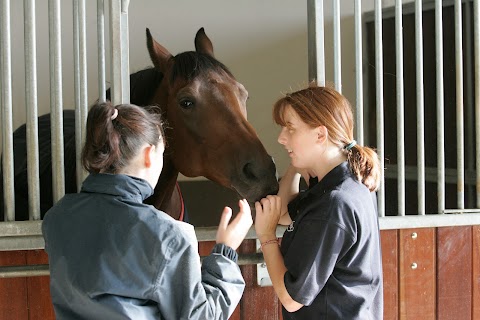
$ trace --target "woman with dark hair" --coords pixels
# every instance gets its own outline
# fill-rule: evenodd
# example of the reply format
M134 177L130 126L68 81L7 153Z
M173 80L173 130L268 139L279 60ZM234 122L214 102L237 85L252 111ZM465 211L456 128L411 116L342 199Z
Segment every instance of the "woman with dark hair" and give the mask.
M378 157L374 150L357 144L353 136L353 117L351 107L346 98L332 88L313 85L307 88L287 95L275 103L273 113L274 121L282 127L277 141L287 149L291 163L280 183L279 195L265 198L255 204L256 212L255 227L274 289L283 306L283 319L383 319L383 292L380 238L375 193L379 184L380 174ZM275 232L278 223L288 225L279 248ZM302 175L308 185L308 190L299 192L299 183Z
M163 167L164 137L159 109L152 107L147 109L127 104L112 106L109 102L93 105L88 114L85 145L82 152L82 164L90 174L85 180L79 193L66 195L46 213L42 227L50 265L50 282L51 295L57 319L226 319L232 314L242 295L245 285L237 263L237 249L252 224L250 209L246 200L239 201L240 211L230 225L231 208L225 207L219 226L215 245L211 254L200 263L196 237L192 226L174 219L142 201L152 194Z

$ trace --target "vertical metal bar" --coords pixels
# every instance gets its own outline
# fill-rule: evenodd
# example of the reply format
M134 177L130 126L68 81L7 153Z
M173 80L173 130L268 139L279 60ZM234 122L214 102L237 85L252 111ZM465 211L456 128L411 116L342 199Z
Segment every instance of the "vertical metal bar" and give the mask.
M461 0L456 0L454 5L455 17L455 42L456 74L456 126L457 148L457 205L459 209L464 209L464 138L463 99L463 66L462 33L462 17Z
M423 34L422 17L423 11L422 4L422 0L416 0L415 5L415 31L416 53L416 83L417 99L416 103L417 111L417 159L418 175L417 179L418 197L418 214L425 215L425 155L424 120L424 80L423 67L424 69L423 60Z
M405 156L404 135L405 137L404 128L404 84L403 49L403 45L402 0L396 0L395 5L395 31L396 53L396 100L397 106L396 110L397 120L397 164L398 172L397 176L398 196L398 216L405 216Z
M325 64L324 41L324 23L323 0L308 0L307 3L308 36L308 57L309 79L311 81L316 80L319 86L325 86Z
M50 58L50 89L51 111L51 132L52 154L52 176L53 200L55 204L65 193L64 161L63 124L62 80L61 51L61 33L60 0L49 0L49 36Z
M78 0L74 2L74 30L75 68L75 87L76 91L75 94L77 103L75 107L75 128L76 134L75 138L76 142L76 172L77 190L80 190L81 185L86 175L85 171L81 164L81 152L83 144L85 140L85 128L88 109L87 100L87 70L86 47L86 23L85 0Z
M1 87L2 91L1 98L2 125L3 129L2 133L3 137L3 150L2 154L3 160L3 167L5 210L5 221L15 221L14 177L13 146L12 103L12 82L11 59L11 39L10 16L10 0L3 0L0 8L1 12L0 48L1 60L0 64L1 82Z
M129 1L111 0L110 3L110 32L112 63L111 69L112 73L111 82L111 96L113 104L115 105L123 103L128 103L130 98L129 95L130 91L129 80L128 31L128 7Z
M340 0L333 0L333 13L334 43L334 76L335 88L338 92L342 93L342 86L341 67L342 63L341 54L341 32L340 9Z
M475 90L475 120L476 142L476 207L480 209L480 9L479 0L474 0L474 53L475 51L474 60Z
M99 98L99 102L106 102L106 96L105 57L105 17L104 0L97 0L97 31L98 53L98 82Z
M81 113L81 107L80 109L81 101L80 84L81 80L80 63L80 44L79 35L80 31L79 20L79 1L74 0L72 4L73 8L73 44L74 52L73 50L74 60L74 86L75 108L75 135L76 157L76 177L77 191L79 191L81 186L80 172L81 166L81 160L79 156L81 148L81 136L82 128L80 123Z
M443 57L443 19L442 15L443 13L442 0L435 0L435 27L436 59L436 94L437 104L436 108L437 122L437 162L438 174L437 179L438 183L437 187L438 205L438 211L443 214L445 209L445 154L444 113L444 94Z
M38 124L37 77L36 48L36 31L35 0L24 0L24 7L25 58L25 101L27 113L26 127L27 139L27 162L28 184L28 196L30 220L40 220L40 195L39 172L39 156L38 133Z
M354 11L355 21L355 50L356 72L356 114L356 139L360 145L364 145L364 137L363 106L363 65L362 56L363 52L362 43L362 22L361 15L362 13L361 0L355 0L355 7Z
M385 166L384 159L384 117L383 78L383 56L382 23L382 9L381 0L375 0L375 4L374 8L375 12L375 60L376 74L375 72L376 80L376 125L377 147L380 162L381 180L379 189L377 194L378 196L378 213L380 217L385 217L385 183L384 170Z

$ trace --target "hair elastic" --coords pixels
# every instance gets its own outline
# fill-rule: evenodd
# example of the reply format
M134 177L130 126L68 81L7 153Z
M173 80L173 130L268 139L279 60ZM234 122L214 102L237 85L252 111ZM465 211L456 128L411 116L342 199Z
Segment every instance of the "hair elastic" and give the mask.
M352 142L344 146L344 149L347 151L349 151L357 144L355 140L352 140Z
M263 247L270 244L277 244L278 247L279 245L279 241L276 237L275 239L272 239L267 241L263 243L261 243L260 251L261 250L263 253Z
M114 108L114 112L112 116L111 115L111 119L112 121L116 119L118 115L118 109Z

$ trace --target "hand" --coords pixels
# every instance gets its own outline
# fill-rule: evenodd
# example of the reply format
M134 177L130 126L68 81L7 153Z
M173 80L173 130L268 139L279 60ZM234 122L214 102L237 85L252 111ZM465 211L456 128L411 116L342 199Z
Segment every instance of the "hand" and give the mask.
M229 225L229 222L232 216L232 212L231 208L227 207L224 208L217 232L216 239L216 243L222 243L236 250L244 239L246 235L253 223L250 207L247 201L244 199L239 201L239 205L240 209L237 215L233 221Z
M270 195L260 201L255 203L256 214L255 227L258 239L263 242L276 238L276 230L281 214L281 208L282 204L281 199L279 196Z

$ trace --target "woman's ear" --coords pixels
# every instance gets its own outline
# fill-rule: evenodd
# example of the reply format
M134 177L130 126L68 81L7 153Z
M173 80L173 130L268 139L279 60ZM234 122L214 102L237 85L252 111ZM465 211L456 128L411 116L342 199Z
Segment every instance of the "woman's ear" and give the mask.
M155 146L153 145L148 145L150 146L146 146L144 150L144 164L146 168L150 168L152 164L153 158L153 153L155 149Z
M326 127L324 126L319 126L316 128L317 138L317 142L322 143L323 143L328 140L328 131Z

